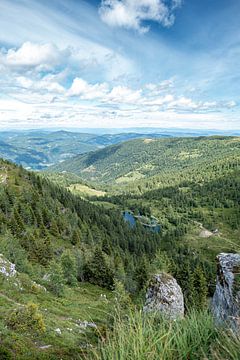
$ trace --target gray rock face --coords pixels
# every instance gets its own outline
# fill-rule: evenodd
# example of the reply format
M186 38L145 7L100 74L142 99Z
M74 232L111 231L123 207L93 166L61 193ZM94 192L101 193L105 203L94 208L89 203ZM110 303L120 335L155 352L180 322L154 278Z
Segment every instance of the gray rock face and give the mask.
M217 266L218 264L216 289L213 297L212 306L212 310L216 320L218 324L219 323L227 322L233 330L240 330L240 254L232 254L222 253L217 256Z
M159 312L168 317L173 319L184 316L184 303L183 294L181 288L178 284L176 280L170 275L165 273L161 273L157 275L154 275L150 283L146 296L146 301L145 305L143 309L146 312L152 311L155 312Z

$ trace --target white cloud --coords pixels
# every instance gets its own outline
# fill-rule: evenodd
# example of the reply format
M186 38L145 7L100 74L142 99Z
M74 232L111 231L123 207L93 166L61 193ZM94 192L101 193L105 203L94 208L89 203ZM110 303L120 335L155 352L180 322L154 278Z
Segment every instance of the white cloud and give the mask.
M113 103L118 105L125 104L132 104L137 102L141 99L142 89L134 90L128 87L124 86L116 86L111 89L107 83L102 83L90 84L86 81L80 78L75 78L70 88L66 93L67 96L72 96L79 97L84 100L97 100L101 102L106 103L112 104Z
M51 44L39 44L28 42L24 42L20 48L16 49L10 49L6 52L0 50L0 63L6 66L16 68L31 68L40 67L41 70L47 69L51 69L63 62L70 54L69 50L60 50L55 46Z
M46 92L51 92L57 94L62 94L65 92L65 88L57 82L52 77L46 76L43 78L35 81L23 76L20 76L16 78L17 84L24 89L28 89L32 91L40 91L42 90Z
M122 104L120 103L130 104L138 102L141 98L142 91L141 89L137 90L133 90L127 87L123 86L117 86L112 89L112 90L108 95L106 99L108 101L113 103L117 103Z
M167 104L167 109L170 109L178 111L193 112L197 113L206 112L216 112L221 111L225 109L231 109L237 106L237 103L234 101L194 101L191 99L184 96L182 96L175 99Z
M171 78L172 79L168 79L164 80L158 84L154 83L151 83L145 85L146 89L153 91L158 91L158 92L172 88L174 85L174 80Z
M147 32L150 28L141 24L145 21L153 21L157 22L163 26L166 27L172 26L175 20L174 11L177 8L181 6L182 2L181 0L172 0L170 5L168 7L163 0L102 0L99 10L100 15L103 22L110 26L115 27L121 27L129 29L133 29L143 33Z
M170 94L166 94L165 96L154 98L153 100L151 99L148 100L148 99L145 100L144 105L157 106L161 106L165 104L167 104L173 101L174 99L173 95Z
M70 88L67 93L68 96L79 96L83 99L88 100L93 100L98 98L102 98L108 91L108 86L106 83L98 84L98 83L93 85L89 84L84 80L80 78L75 78Z

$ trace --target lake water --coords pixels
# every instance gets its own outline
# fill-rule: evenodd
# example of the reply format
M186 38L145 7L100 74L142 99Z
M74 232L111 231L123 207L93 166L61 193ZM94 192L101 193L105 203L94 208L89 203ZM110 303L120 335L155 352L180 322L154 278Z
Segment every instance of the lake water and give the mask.
M136 220L133 215L129 212L128 211L124 211L123 214L124 220L129 223L129 225L133 228L136 224Z
M127 211L124 211L123 214L124 220L129 223L130 227L133 228L136 224L136 220L133 214ZM146 226L142 225L146 228L155 233L160 233L161 229L161 226L158 224L154 225L156 226Z

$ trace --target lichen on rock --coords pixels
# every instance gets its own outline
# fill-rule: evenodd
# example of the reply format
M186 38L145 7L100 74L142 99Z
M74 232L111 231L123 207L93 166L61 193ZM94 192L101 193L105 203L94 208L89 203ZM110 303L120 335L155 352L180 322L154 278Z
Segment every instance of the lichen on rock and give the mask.
M216 289L213 297L212 306L212 311L217 323L219 324L224 323L228 324L233 330L238 331L240 330L240 254L222 253L217 256L217 276Z
M158 312L170 318L174 319L179 317L183 317L184 313L184 303L183 294L181 288L178 284L176 280L170 275L163 272L153 276L146 294L146 300L145 305L143 309L146 312Z

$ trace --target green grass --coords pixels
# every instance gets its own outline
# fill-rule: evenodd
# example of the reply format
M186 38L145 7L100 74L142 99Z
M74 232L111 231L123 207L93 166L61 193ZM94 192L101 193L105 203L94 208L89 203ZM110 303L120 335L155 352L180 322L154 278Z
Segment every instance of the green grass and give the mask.
M110 291L86 283L82 284L75 288L71 288L65 287L64 297L57 297L50 293L43 290L35 291L31 290L31 280L25 275L18 274L17 278L6 279L1 276L0 281L1 288L0 293L0 308L5 310L0 312L0 359L1 357L1 347L9 350L11 354L15 354L17 360L44 359L80 359L88 355L89 349L97 344L96 329L88 327L84 329L79 325L79 321L95 322L100 329L106 327L108 322L112 307L112 295ZM6 326L6 319L12 311L22 305L25 305L30 302L37 304L42 315L46 328L46 332L41 334L36 334L33 332L22 332L11 329ZM101 294L106 294L107 301L101 299ZM60 336L56 332L57 327L62 331ZM14 285L18 282L21 282L21 287ZM41 349L41 346L50 346L45 349Z
M106 192L99 190L97 190L86 185L76 183L69 186L68 188L73 194L83 196L83 197L88 196L96 196L98 197L106 195Z
M223 333L222 329L216 329L212 316L206 311L200 312L193 312L184 318L174 321L156 316L139 312L132 313L128 316L117 315L115 321L114 329L106 341L100 344L99 351L93 351L93 359L100 360L124 360L128 359L135 360L201 360L227 360L238 360L240 357L240 340L235 337L229 332Z

